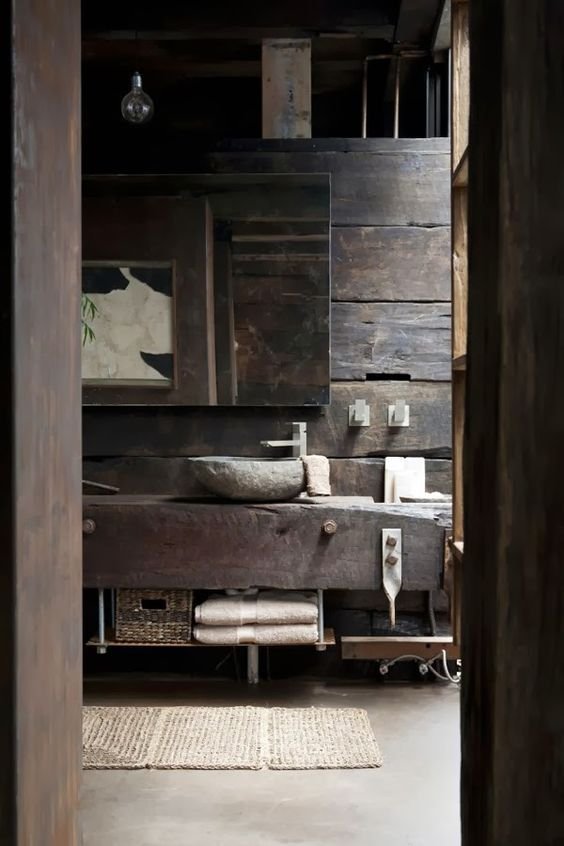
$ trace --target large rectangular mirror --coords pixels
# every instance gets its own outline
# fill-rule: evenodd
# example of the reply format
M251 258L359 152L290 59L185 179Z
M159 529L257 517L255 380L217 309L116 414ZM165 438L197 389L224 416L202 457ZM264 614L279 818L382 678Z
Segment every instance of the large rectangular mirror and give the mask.
M328 175L205 174L199 175L121 177L113 176L91 177L85 181L83 232L83 395L85 404L142 405L328 405L330 384L330 184Z

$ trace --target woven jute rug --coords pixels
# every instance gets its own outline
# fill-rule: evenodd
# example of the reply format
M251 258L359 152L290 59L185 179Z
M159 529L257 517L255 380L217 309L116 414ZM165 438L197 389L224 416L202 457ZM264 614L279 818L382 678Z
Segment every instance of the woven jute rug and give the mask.
M360 709L222 707L84 707L83 712L83 765L85 769L154 769L257 770L265 768L279 770L342 769L380 767L382 758L366 712Z

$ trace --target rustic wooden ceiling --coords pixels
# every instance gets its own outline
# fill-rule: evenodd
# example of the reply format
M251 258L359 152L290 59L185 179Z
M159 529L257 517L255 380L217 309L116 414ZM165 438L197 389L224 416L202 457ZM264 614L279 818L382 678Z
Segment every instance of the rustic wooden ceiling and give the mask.
M261 92L261 40L270 37L312 37L313 132L318 137L360 135L363 58L413 48L429 48L443 0L290 0L280 5L259 0L211 0L196 2L181 0L120 0L83 0L83 119L86 167L91 170L103 169L114 160L108 147L145 142L172 144L182 135L188 144L204 146L226 137L260 137ZM141 71L146 89L155 100L155 117L151 125L134 135L120 117L119 103L129 87L132 71ZM391 62L383 60L370 65L371 134L386 134L383 116Z

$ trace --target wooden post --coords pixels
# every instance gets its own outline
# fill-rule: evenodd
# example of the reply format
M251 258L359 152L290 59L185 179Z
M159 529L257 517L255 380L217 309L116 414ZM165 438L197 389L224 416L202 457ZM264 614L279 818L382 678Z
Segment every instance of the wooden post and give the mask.
M452 22L452 113L451 117L452 139L452 167L455 171L468 145L469 107L469 74L470 70L469 57L469 3L456 0L452 6L451 16Z
M263 41L262 50L262 123L264 138L310 138L312 134L311 127L311 39L268 39Z
M216 232L214 251L214 288L215 310L215 335L217 379L217 401L219 405L234 405L237 401L237 369L234 310L233 284L230 241L225 237L221 238Z
M564 663L561 652L564 641L564 535L562 470L564 466L564 342L564 260L562 251L564 103L564 12L561 4L529 0L472 0L470 13L471 87L469 161L469 304L466 436L465 440L465 549L463 575L462 843L466 846L547 846L564 842Z
M3 73L3 101L10 112L2 123L7 148L11 150L8 187L2 193L6 213L3 235L5 249L1 250L3 298L0 314L0 550L0 812L0 845L5 846L75 846L79 841L77 817L81 767L82 635L81 441L80 252L81 214L80 106L81 52L80 7L78 0L43 3L32 0L14 0L6 6L10 19L2 29L3 54L12 71Z

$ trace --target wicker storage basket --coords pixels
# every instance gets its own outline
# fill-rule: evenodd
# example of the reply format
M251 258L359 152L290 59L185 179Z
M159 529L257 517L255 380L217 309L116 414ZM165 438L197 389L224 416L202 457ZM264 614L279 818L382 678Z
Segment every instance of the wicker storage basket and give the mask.
M157 590L117 589L115 641L141 643L145 644L186 643L192 639L192 590Z

